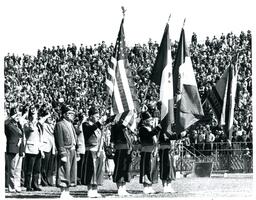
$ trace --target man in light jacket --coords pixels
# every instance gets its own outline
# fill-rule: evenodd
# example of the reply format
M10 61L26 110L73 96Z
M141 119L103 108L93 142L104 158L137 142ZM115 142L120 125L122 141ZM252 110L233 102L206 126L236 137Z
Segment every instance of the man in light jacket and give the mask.
M69 193L69 187L76 186L77 182L77 163L76 152L77 138L75 129L73 125L75 114L73 108L64 104L61 109L62 111L63 118L56 124L54 132L56 147L58 152L57 157L57 173L56 186L61 188L61 198L65 199L73 197Z

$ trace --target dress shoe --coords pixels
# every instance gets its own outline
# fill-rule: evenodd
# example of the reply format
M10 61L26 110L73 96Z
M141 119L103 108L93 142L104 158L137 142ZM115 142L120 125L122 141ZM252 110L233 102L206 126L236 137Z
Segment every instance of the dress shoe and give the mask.
M169 183L167 187L168 194L169 193L176 193L176 192Z
M97 190L89 190L88 193L88 197L91 198L101 198L102 197L101 194L98 193Z
M49 185L45 180L41 179L41 185L44 186L49 186Z
M15 193L17 191L14 189L9 188L8 191L10 193Z
M38 187L33 188L34 191L42 191L42 189Z
M149 188L149 193L151 194L155 194L156 192L152 187L151 185Z
M69 199L74 199L74 197L69 194L69 191L63 191L60 196L60 199L66 200Z
M22 191L21 188L15 188L15 190L18 194L19 193Z
M32 191L34 190L30 187L26 188L26 191Z
M150 194L150 192L149 187L144 187L143 192L145 194Z

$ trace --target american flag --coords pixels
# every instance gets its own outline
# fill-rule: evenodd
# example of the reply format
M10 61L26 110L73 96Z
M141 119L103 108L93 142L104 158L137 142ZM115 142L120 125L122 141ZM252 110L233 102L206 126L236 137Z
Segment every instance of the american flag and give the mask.
M106 83L108 92L112 99L112 114L116 115L114 121L118 121L122 120L124 125L128 127L130 130L134 131L136 127L136 112L138 109L138 100L136 91L132 77L131 71L129 68L126 45L125 44L125 38L123 24L125 19L122 19L113 55L111 59L111 64L108 66Z

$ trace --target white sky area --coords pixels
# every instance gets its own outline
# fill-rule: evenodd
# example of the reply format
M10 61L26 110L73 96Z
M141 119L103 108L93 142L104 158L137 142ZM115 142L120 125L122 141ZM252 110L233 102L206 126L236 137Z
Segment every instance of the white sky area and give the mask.
M3 42L1 46L2 53L7 54L8 52L22 55L22 53L35 55L38 49L42 49L44 46L49 47L74 43L79 47L82 42L85 45L93 45L104 41L108 44L115 43L122 16L121 5L127 9L124 26L127 45L130 47L136 43L144 43L148 42L149 38L160 43L164 29L169 16L171 13L170 28L170 36L172 40L178 40L184 18L186 18L185 28L187 40L189 43L193 32L197 33L199 41L203 41L208 36L213 37L213 35L220 36L222 32L226 34L231 31L238 34L243 30L244 31L251 29L253 23L253 19L252 15L253 11L252 1L245 0L241 1L217 0L175 0L105 0L49 0L8 0L1 3L1 19L3 23L1 34L1 38Z

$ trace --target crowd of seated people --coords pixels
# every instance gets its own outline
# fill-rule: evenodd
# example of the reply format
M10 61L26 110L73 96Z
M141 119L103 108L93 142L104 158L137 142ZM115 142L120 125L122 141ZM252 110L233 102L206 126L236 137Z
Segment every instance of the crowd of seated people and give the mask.
M58 119L60 101L64 101L74 107L78 113L84 113L92 104L100 108L102 112L109 107L108 95L105 84L107 68L110 63L114 48L113 44L107 45L103 40L101 43L87 46L83 44L77 46L73 44L66 47L64 45L60 46L44 47L38 51L36 56L32 56L24 54L21 56L9 53L4 57L4 71L5 83L4 87L5 95L5 115L8 116L10 108L17 105L21 110L28 106L33 104L38 107L45 106L50 107ZM236 141L240 133L251 139L252 131L252 65L251 42L251 31L244 32L242 31L239 36L233 33L223 34L219 38L215 37L211 38L207 37L205 41L201 42L197 41L197 35L193 33L189 48L201 100L203 103L209 91L216 83L229 65L238 63L239 70L238 75L237 90L235 110L235 124L233 137L232 141ZM151 71L157 55L159 44L150 39L147 44L136 44L132 47L127 47L129 65L134 79L140 104L151 104L158 101L159 97L159 87L153 84L149 85L149 89L146 97L144 96L148 84ZM215 137L215 141L218 141L220 137L216 127L217 126L211 109L207 108L204 111L206 116L210 119L209 123L209 128ZM171 45L173 61L175 59L178 42L174 41ZM195 130L199 136L203 129L203 125L196 125ZM233 59L237 54L239 59ZM200 144L199 137L197 139Z

